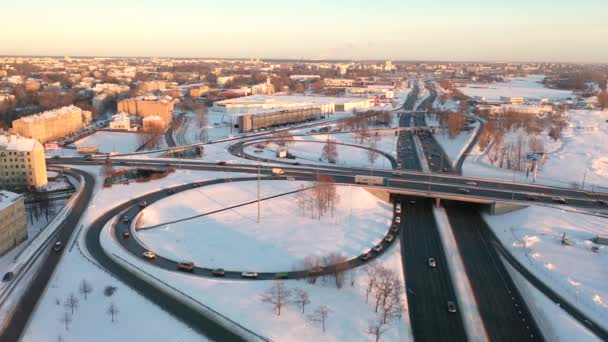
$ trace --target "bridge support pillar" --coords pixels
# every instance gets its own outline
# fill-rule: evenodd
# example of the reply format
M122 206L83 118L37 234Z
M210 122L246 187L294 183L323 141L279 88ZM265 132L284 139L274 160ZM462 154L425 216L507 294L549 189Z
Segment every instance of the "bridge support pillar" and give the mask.
M440 198L435 198L435 205L436 207L440 207Z

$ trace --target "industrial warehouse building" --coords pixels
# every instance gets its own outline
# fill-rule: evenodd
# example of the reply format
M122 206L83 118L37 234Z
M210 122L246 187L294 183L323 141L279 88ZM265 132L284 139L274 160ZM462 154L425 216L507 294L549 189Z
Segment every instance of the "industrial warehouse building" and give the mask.
M308 121L318 119L336 112L357 110L371 108L374 103L374 99L337 97L307 96L278 96L256 95L214 102L213 111L225 113L230 117L236 117L240 132L249 132L254 130Z
M0 256L3 255L21 242L27 239L27 230L25 209L24 202L24 196L0 189Z

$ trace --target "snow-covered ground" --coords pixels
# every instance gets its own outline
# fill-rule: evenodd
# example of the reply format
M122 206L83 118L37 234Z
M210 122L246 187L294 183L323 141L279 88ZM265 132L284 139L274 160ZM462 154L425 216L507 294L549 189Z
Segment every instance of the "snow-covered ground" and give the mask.
M435 140L436 140L445 152L453 166L455 165L460 157L464 152L471 142L475 136L480 125L477 121L471 125L474 129L466 131L461 131L457 136L452 139L450 139L447 129L439 129L434 135Z
M325 282L320 280L314 286L304 281L290 280L284 281L288 289L300 288L308 292L311 301L303 315L296 305L289 305L283 309L280 317L275 315L271 306L262 302L259 296L273 284L269 281L251 281L199 278L157 268L139 258L128 253L114 241L107 229L102 236L102 245L132 263L177 289L188 294L197 300L248 328L275 341L374 341L374 338L366 333L368 322L374 318L373 299L366 305L365 284L366 275L363 269L355 269L347 278L347 283L340 291L332 285L331 281ZM390 323L381 341L412 341L408 315L405 311L401 318ZM403 281L401 260L399 243L394 243L377 262L381 265L398 273ZM324 333L320 325L307 323L306 315L311 313L320 305L327 305L331 310L326 323L326 330ZM293 216L283 215L282 219L284 227L289 227L293 222ZM306 240L310 241L316 233L307 234L299 233ZM402 293L402 304L407 307L406 296ZM275 240L280 244L285 233L277 232L282 237ZM230 247L232 253L241 253L238 248ZM374 206L386 207L387 203L378 203ZM242 226L227 229L248 229ZM359 197L355 197L353 203L359 202ZM275 260L265 260L274 264ZM247 222L254 226L256 222ZM366 233L362 238L369 238ZM364 200L367 204L373 201ZM309 225L309 229L316 229Z
M85 258L80 250L86 253L82 239L84 234L80 232L78 245L71 249L67 246L63 256L24 333L23 342L57 341L60 334L64 342L99 342L123 340L125 336L134 341L206 341L203 337L169 315L164 311L151 303L127 286L118 281ZM223 177L243 176L243 174L178 170L165 178L145 183L132 182L128 185L117 185L110 188L102 188L100 179L97 180L95 195L81 223L85 228L99 215L122 202L152 191L181 184ZM66 311L64 303L70 293L74 293L79 299L80 304L74 315L67 331L60 318ZM86 301L77 289L84 278L93 286L93 292ZM116 322L111 323L107 310L111 302L116 304L120 312L116 318ZM72 166L76 168L86 170L99 178L100 168L96 166ZM108 297L102 294L106 286L114 286L118 288L114 296ZM60 304L55 304L58 299ZM136 327L147 327L142 329Z
M382 240L388 229L392 218L392 205L380 201L362 188L350 186L337 186L338 201L332 215L328 212L319 219L315 213L311 219L310 209L303 213L296 200L297 194L286 195L261 202L261 224L257 223L257 204L251 204L186 221L139 231L136 236L152 250L158 254L174 260L192 260L197 264L212 268L274 272L291 270L308 255L320 255L338 251L349 257L355 257L366 252ZM146 227L205 213L221 208L257 199L257 181L213 185L194 189L167 198L146 208L143 212L141 226ZM261 183L262 197L297 190L301 185L310 186L309 182L285 181L265 181Z
M327 139L327 135L315 135L317 136L295 137L295 141L288 146L288 152L292 154L297 158L292 160L288 159L286 161L309 163L310 164L331 165L369 168L371 164L369 160L369 150L355 146L351 146L336 144L337 156L337 162L333 164L328 163L326 159L320 160L325 144L320 142L323 142ZM246 146L244 150L246 154L262 157L273 160L282 160L275 155L279 147L274 143L269 143L260 153L256 153L257 148L253 145ZM354 134L334 134L330 135L330 139L340 143L346 143L365 147L369 147L368 143L360 144L353 142ZM391 165L389 160L381 154L376 153L373 168L390 169ZM385 140L380 140L375 148L381 150L391 144ZM389 152L394 151L394 147Z
M549 341L561 341L565 342L574 341L584 341L588 342L601 341L597 337L549 299L541 292L529 283L526 280L520 273L516 271L503 259L506 268L519 291L525 299L526 303L532 314L536 323L542 332L545 339Z
M608 328L608 275L605 271L608 267L608 247L595 244L589 240L599 234L607 236L608 219L582 214L563 211L559 209L537 206L531 206L524 209L502 215L484 217L488 223L514 256L518 259L546 284L569 300L571 304L576 305L589 316L595 318L604 328ZM572 245L563 247L561 240L564 233ZM599 252L595 253L590 250L593 245L599 247Z
M547 130L536 136L543 141L546 154L546 161L540 166L537 176L537 183L567 187L575 183L580 187L584 184L586 190L603 191L608 191L608 138L608 112L580 110L570 110L568 114L568 126L563 130L562 137L557 141L553 141L548 135ZM526 174L498 168L490 163L487 154L475 147L463 165L463 175L532 182L533 178L531 174L526 177ZM525 134L522 130L505 134L505 141L515 141L520 134Z
M544 78L544 75L528 75L530 76L514 78L507 82L485 83L482 84L478 83L468 84L464 87L457 88L470 97L481 97L487 100L499 100L501 96L510 97L523 97L527 99L546 99L557 100L569 98L574 98L575 96L571 91L546 88L541 82Z
M102 131L97 132L74 143L75 146L99 146L99 152L106 153L114 152L123 153L128 153L136 151L144 142L143 135L135 133Z

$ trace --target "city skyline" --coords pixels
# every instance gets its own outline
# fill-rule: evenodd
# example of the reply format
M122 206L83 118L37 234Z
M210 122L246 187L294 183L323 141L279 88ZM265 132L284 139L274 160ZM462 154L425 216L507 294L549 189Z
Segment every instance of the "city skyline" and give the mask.
M236 0L226 4L186 1L170 5L156 1L150 1L144 9L133 3L122 4L113 0L83 4L67 0L49 5L39 1L6 4L4 8L6 29L0 40L0 55L105 56L144 57L300 59L321 60L394 60L417 61L424 60L447 61L539 61L600 63L608 61L608 47L596 42L608 31L601 14L608 10L608 4L595 0L584 0L574 4L559 4L543 0L532 4L517 0L508 4L488 3L472 0L455 5L443 0L426 5L421 1L382 1L371 4L360 1L324 3L320 1L309 1L304 4L274 4L270 1L261 1L254 4ZM23 25L33 21L37 25Z

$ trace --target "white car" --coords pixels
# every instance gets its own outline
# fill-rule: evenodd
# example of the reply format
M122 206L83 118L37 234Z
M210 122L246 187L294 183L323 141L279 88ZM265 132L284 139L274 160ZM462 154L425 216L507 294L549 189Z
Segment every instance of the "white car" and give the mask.
M256 278L258 277L258 273L254 272L242 272L241 277L244 278Z
M143 253L143 257L147 259L154 259L156 258L156 254L154 252L150 251L146 251L144 252Z
M436 260L432 257L428 259L428 263L429 267L435 268L436 266Z
M399 224L401 220L400 221L400 216L396 216L395 221L395 222Z
M474 181L467 181L466 184L468 185L475 186L479 185Z

